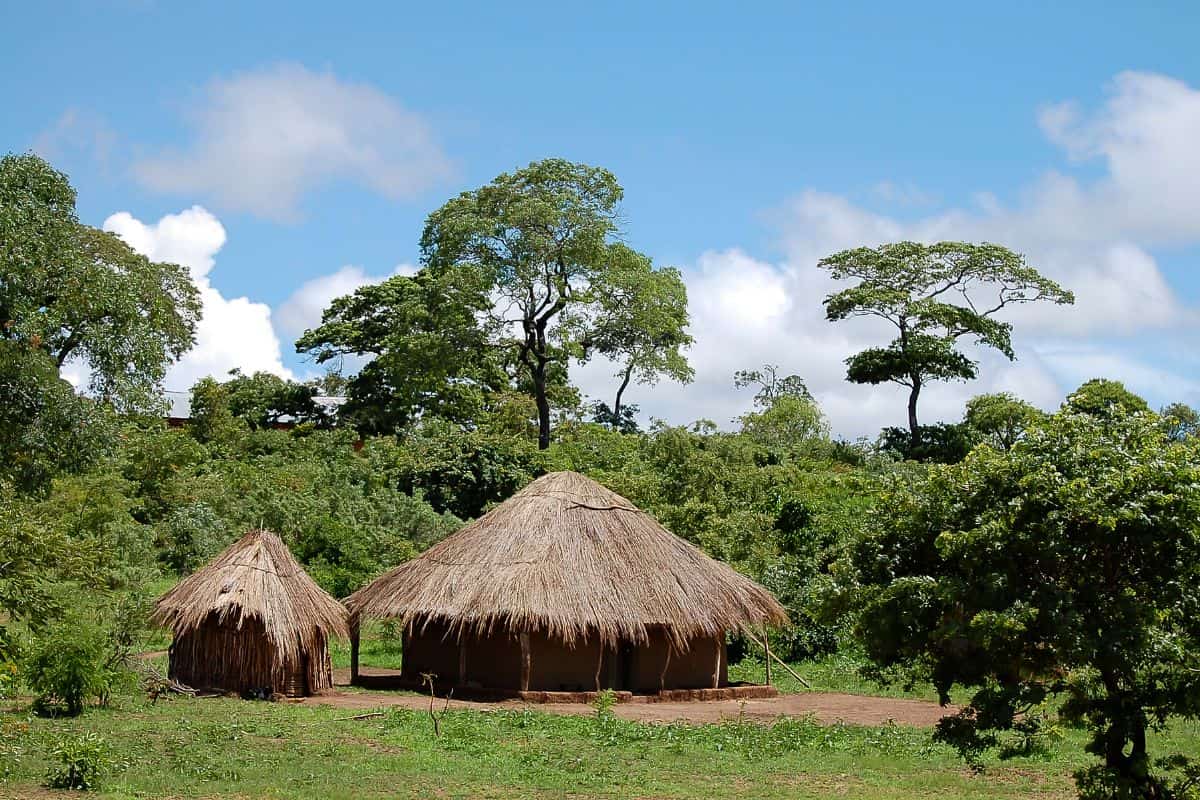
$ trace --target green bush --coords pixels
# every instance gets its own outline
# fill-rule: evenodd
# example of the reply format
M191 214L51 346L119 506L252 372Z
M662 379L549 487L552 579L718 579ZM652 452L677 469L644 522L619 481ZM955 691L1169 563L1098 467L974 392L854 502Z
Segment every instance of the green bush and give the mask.
M15 661L0 660L0 700L10 699L15 695L17 682L19 675L19 669Z
M82 712L87 701L92 698L105 699L114 679L114 672L106 665L107 639L105 632L97 626L77 617L70 617L50 628L34 641L24 664L24 680L35 694L34 711L40 714L76 716Z
M45 785L51 788L81 790L95 790L104 776L124 766L113 757L105 739L90 731L78 736L67 737L58 741L50 752L51 764L47 771Z

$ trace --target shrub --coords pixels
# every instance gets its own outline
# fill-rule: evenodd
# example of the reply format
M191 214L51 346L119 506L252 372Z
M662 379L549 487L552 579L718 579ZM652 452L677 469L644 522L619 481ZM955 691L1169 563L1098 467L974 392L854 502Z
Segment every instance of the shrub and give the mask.
M193 502L170 510L163 521L157 527L158 558L161 562L179 574L188 574L206 562L230 542L234 537L226 524L210 506L202 502Z
M107 643L105 633L96 626L78 618L69 618L47 630L44 635L35 640L24 664L24 679L35 695L34 709L37 713L53 715L61 713L71 716L80 714L89 698L105 698L113 680L113 671L105 665Z
M10 699L16 694L16 686L19 673L17 664L13 661L0 660L0 700Z
M95 790L104 776L123 766L113 758L106 741L95 733L89 732L78 736L67 737L58 741L50 752L51 764L46 775L46 785L51 788L82 790Z

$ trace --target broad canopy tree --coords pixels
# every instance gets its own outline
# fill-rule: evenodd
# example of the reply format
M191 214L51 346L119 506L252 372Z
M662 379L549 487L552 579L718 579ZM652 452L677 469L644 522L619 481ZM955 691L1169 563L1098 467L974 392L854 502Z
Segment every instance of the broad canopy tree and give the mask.
M148 261L115 236L81 224L75 214L75 192L66 177L34 154L0 157L0 435L0 478L7 478L21 491L43 491L56 472L81 468L104 450L106 409L143 412L151 406L168 364L191 347L200 309L199 295L184 267ZM78 363L90 374L91 397L80 397L59 373L67 363Z
M868 348L847 359L847 380L866 384L895 383L908 388L908 429L913 448L919 443L918 401L922 390L929 382L974 379L979 365L959 349L960 340L967 339L981 346L993 348L1012 360L1011 324L995 318L1004 309L1015 304L1046 301L1058 304L1074 303L1074 295L1026 264L1022 256L998 245L945 242L929 245L907 241L872 248L862 247L838 252L823 259L817 264L838 281L857 281L852 285L825 298L827 320L838 321L853 317L872 317L884 320L896 329L897 336L888 345Z
M436 275L470 266L488 276L493 304L486 315L495 345L512 353L528 379L537 407L540 449L549 447L551 419L548 377L555 363L564 364L570 356L587 359L586 344L596 332L595 349L623 360L631 375L641 369L642 377L660 372L688 375L677 351L685 342L681 284L666 275L667 302L655 296L654 272L644 258L618 241L618 205L624 193L610 171L560 159L547 159L497 177L489 185L458 195L429 216L421 241L424 267ZM606 294L623 292L632 303L617 307ZM636 315L649 308L650 322ZM664 304L674 313L661 313Z
M1170 754L1155 764L1147 745L1147 730L1160 729L1171 715L1200 718L1200 449L1195 440L1170 442L1155 414L1114 404L1098 414L1076 408L1069 401L1059 413L1036 419L1006 451L979 445L960 464L934 467L915 485L896 479L871 520L870 531L852 546L844 573L859 600L858 631L878 676L932 681L945 703L955 685L976 690L968 706L939 725L937 736L970 757L998 747L1002 757L1036 749L1045 732L1048 714L1091 731L1089 749L1102 763L1076 773L1083 796L1095 798L1182 798L1181 785L1200 780L1200 766ZM1183 776L1173 781L1167 773L1178 767Z
M65 176L32 154L0 158L0 337L44 353L58 368L76 360L89 372L91 393L121 410L143 410L154 397L168 364L191 348L200 311L199 295L186 269L178 265L153 262L134 251L117 236L79 223L75 211L75 193Z
M56 475L85 469L106 454L115 440L115 410L140 411L150 407L169 361L190 348L200 310L199 296L185 269L175 265L154 263L136 253L117 237L79 223L75 209L76 194L67 177L33 154L0 157L0 661L9 656L8 624L15 621L34 624L47 618L54 607L50 589L54 579L82 577L85 562L103 548L73 542L32 512L31 495L47 494ZM91 396L81 396L60 374L64 365L77 362L89 373Z
M398 277L334 301L320 327L305 334L296 345L322 362L349 355L371 358L352 381L348 410L386 407L389 413L378 416L374 432L400 429L427 414L472 424L492 394L526 390L535 400L539 448L549 447L552 402L565 393L568 363L600 353L619 362L624 380L617 403L631 380L651 382L661 373L684 381L692 375L680 351L688 345L685 291L677 270L655 270L647 258L617 241L620 186L608 170L551 158L498 177L489 184L455 197L429 215L421 238L422 268L414 278Z
M364 434L393 433L427 414L462 423L477 417L485 394L502 388L507 378L489 345L491 332L486 323L488 282L479 270L454 266L437 273L424 269L413 276L395 276L379 284L364 286L349 295L335 299L324 313L321 326L307 332L296 342L297 351L309 353L320 364L341 364L346 357L369 359L347 382L348 399L339 413Z

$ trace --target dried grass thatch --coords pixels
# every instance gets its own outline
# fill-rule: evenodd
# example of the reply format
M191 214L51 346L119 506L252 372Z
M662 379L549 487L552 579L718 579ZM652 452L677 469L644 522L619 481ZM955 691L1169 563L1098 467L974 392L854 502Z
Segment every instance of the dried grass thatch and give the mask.
M505 502L413 560L390 571L344 600L351 613L360 617L397 618L418 626L435 621L449 623L452 633L487 635L497 630L542 631L571 645L594 636L611 645L622 640L645 644L652 628L663 628L675 648L686 649L689 639L788 623L785 610L767 590L673 534L633 504L589 478L573 472L557 472L540 477Z
M269 686L279 692L304 693L298 684L302 678L310 691L318 691L331 685L327 642L331 636L349 638L346 609L321 589L306 573L277 535L261 529L248 532L203 568L182 581L157 601L151 620L172 630L175 638L171 655L171 676L191 685L237 690Z

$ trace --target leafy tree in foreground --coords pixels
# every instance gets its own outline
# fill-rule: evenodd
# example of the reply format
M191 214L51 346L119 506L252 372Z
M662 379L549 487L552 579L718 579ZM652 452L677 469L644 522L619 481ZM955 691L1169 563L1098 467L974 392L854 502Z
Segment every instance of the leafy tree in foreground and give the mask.
M48 490L52 479L56 474L84 469L107 452L114 427L112 414L103 406L90 398L78 396L71 385L60 377L57 366L46 353L25 343L0 339L0 481L8 480L14 489L31 494L42 494Z
M1075 774L1082 795L1091 798L1184 798L1184 787L1200 773L1182 754L1153 759L1147 747L1147 731L1161 728L1170 716L1200 718L1200 450L1194 442L1171 443L1154 415L1113 406L1107 416L1066 409L1032 425L1007 453L985 446L976 448L960 465L934 467L912 487L896 482L883 498L868 534L852 547L848 573L860 588L859 632L878 676L933 681L944 703L956 684L976 691L963 711L942 721L936 735L972 759L995 747L1003 757L1037 749L1052 710L1066 723L1086 727L1093 735L1087 749L1101 761ZM1186 776L1173 782L1170 773L1178 768Z
M420 242L426 270L439 277L451 270L474 269L486 276L488 296L495 302L487 311L490 344L520 368L519 385L527 380L537 406L539 449L550 446L552 376L556 367L564 370L570 357L587 358L583 344L591 340L592 332L610 332L596 343L634 367L660 372L651 362L673 351L686 342L682 330L664 339L661 330L681 321L681 297L666 303L670 313L659 313L663 304L650 297L646 285L655 275L647 260L615 241L621 188L609 170L549 158L495 178L490 184L452 199L429 216ZM631 310L608 306L600 299L609 291L628 292L634 309L645 298L654 323L642 336L618 337L617 325L605 321L607 316ZM642 319L627 319L628 325L645 325ZM670 286L667 294L679 294L679 286ZM668 367L683 375L682 366Z
M959 341L965 338L1014 358L1010 324L995 319L996 314L1012 304L1047 301L1059 304L1074 303L1073 295L1026 264L1023 257L999 245L946 242L930 245L907 241L871 248L863 247L834 253L818 263L838 281L858 281L855 285L832 294L825 301L827 320L838 321L853 317L873 317L885 320L897 330L897 337L885 346L868 348L847 359L847 380L866 384L895 383L908 388L908 427L913 447L919 444L918 400L924 386L933 381L970 380L978 375L978 364L959 349Z

